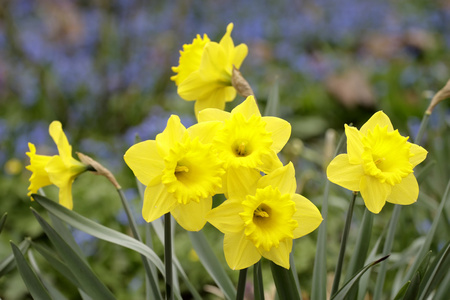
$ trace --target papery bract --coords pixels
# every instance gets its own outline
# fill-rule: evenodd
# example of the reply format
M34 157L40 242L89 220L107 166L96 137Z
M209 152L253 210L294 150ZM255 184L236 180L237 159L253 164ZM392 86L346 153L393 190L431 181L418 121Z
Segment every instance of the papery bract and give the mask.
M400 135L398 130L394 130L389 117L381 111L374 114L358 131L355 127L345 125L345 131L347 138L347 154L342 154L333 159L327 169L327 176L330 181L343 187L355 191L359 191L368 209L373 213L379 213L387 201L396 204L406 205L414 203L417 199L419 190L417 181L412 169L426 158L427 151L418 145L408 142L408 138Z
M67 139L62 129L62 124L58 121L53 121L49 127L49 132L57 147L60 155L48 156L36 154L36 148L32 143L28 143L30 150L27 154L30 158L30 164L26 168L32 172L30 179L29 194L30 197L32 193L36 193L41 188L53 184L59 188L59 203L69 209L73 209L72 190L72 184L76 177L87 169L87 166L72 157L72 148Z
M219 43L210 41L206 34L201 38L198 34L191 44L183 46L183 51L180 51L180 56L179 65L171 69L178 74L171 77L178 86L178 93L180 97L188 101L196 101L195 106L195 114L206 108L213 108L224 109L225 103L233 100L236 96L236 91L231 82L233 66L239 69L249 50L245 44L241 44L235 47L231 35L233 28L233 22L227 26L227 31Z
M144 141L132 146L124 155L125 161L134 173L138 180L146 186L142 213L145 220L150 222L170 212L183 228L190 231L199 231L206 222L205 216L212 206L212 196L221 189L221 178L224 172L223 163L212 149L210 142L212 138L207 129L219 125L217 121L203 124L197 124L187 129L182 125L178 116L172 115L168 121L166 129L153 140Z
M321 214L315 205L303 196L295 193L296 187L294 166L290 163L285 166L277 169L270 174L263 176L256 174L255 179L248 181L254 183L245 185L230 198L220 205L209 212L206 218L210 223L225 234L224 241L224 251L226 260L231 269L244 269L258 262L262 256L287 269L289 268L289 254L292 249L292 241L311 232L319 226L322 220Z

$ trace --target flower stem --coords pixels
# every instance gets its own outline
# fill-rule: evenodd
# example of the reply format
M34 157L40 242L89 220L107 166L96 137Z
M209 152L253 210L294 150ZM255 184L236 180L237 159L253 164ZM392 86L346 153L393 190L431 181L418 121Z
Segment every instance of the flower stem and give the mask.
M358 193L357 192L353 192L353 196L351 202L350 202L343 233L340 248L339 255L336 267L334 280L331 292L332 297L338 290L342 269L342 268L344 257L346 246L348 235L351 223L353 212L355 200Z
M160 292L159 287L155 279L156 272L152 268L152 267L149 263L147 258L141 255L142 260L144 267L150 286L149 291L151 298L156 299L162 299ZM118 188L117 190L119 194L124 210L127 216L130 227L134 238L142 242L142 239L137 228L137 225L133 216L132 213L122 189Z
M246 268L241 270L240 270L238 282L237 291L236 300L243 300L244 298L246 282L246 278L248 269Z
M172 250L171 227L171 216L169 212L164 215L164 251L165 273L166 297L167 300L173 300L174 298L172 286L173 279L172 268Z
M264 290L262 276L261 265L261 261L259 261L253 266L253 270L254 276L253 274L254 284L254 299L257 300L264 300Z
M327 226L328 202L330 185L330 181L326 180L322 205L321 212L323 220L320 226L318 231L317 246L316 254L314 262L311 295L311 300L325 300L326 298L327 275L326 260L327 236ZM340 138L334 154L335 157L340 151L343 146L346 139L345 133Z

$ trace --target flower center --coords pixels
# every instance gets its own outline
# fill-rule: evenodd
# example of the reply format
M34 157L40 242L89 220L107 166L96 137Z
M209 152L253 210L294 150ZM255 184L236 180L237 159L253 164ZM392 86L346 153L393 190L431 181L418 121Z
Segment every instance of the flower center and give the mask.
M383 183L385 182L391 185L394 185L399 183L408 175L413 172L413 167L409 160L411 156L410 149L411 145L407 141L408 138L400 135L397 130L389 132L387 130L387 126L381 128L378 124L373 130L369 130L366 136L362 137L362 141L364 150L362 155L364 172L368 175L372 176L378 179Z
M188 137L178 143L170 150L168 155L164 158L165 166L161 180L166 185L168 192L173 194L179 203L186 204L192 201L198 202L202 199L206 198L215 194L217 188L221 187L221 177L224 172L221 160L219 160L216 154L211 150L211 146L200 143L196 137L193 141Z
M243 202L244 211L240 215L245 225L244 232L248 240L252 241L257 248L268 252L273 247L278 247L280 242L287 238L293 238L293 231L298 225L297 221L292 219L296 209L295 204L291 199L290 194L281 194L278 188L268 186L263 189L257 189L255 196L248 195Z
M269 154L271 150L271 146L273 142L271 137L271 133L267 132L265 123L260 116L254 115L247 120L242 114L236 112L229 120L225 121L224 127L218 132L215 138L214 143L219 152L220 157L224 159L226 167L230 166L235 167L240 167L257 168L262 165L262 155Z

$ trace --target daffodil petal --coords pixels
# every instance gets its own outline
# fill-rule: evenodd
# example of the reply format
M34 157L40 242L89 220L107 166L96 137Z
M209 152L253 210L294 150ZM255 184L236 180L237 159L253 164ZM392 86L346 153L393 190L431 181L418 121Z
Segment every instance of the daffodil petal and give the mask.
M49 133L52 138L57 146L59 153L59 154L64 161L68 161L72 156L72 148L68 141L66 136L62 129L62 124L58 121L54 121L50 124L49 129Z
M294 194L292 197L292 201L294 201L296 206L296 211L292 218L298 222L298 226L293 232L293 238L295 239L306 235L318 228L321 223L323 219L318 209L311 201L304 197L298 194Z
M382 111L378 111L360 128L360 132L364 135L366 135L368 130L372 130L378 125L382 128L386 126L388 126L388 132L392 131L394 130L391 122L388 116Z
M231 85L231 66L227 66L228 61L228 57L227 53L223 47L219 43L211 42L206 44L199 69L199 73L205 81L212 82L221 82L228 85ZM225 70L226 74L222 74Z
M413 173L410 173L408 176L402 179L401 183L398 184L392 187L392 191L387 200L388 202L396 204L407 205L411 204L417 201L418 196L419 192L419 187L416 179Z
M262 162L261 166L259 166L259 170L267 174L283 166L282 163L279 158L275 152L276 151L271 150L268 154L261 154L260 158Z
M254 169L241 167L239 168L232 167L230 166L226 172L224 181L226 192L225 194L228 199L244 199L248 195L252 195L255 193L258 180L261 178L260 172Z
M292 250L292 246L293 242L292 239L284 239L286 240L280 241L279 247L272 247L270 251L264 251L264 249L261 253L262 256L272 261L276 264L286 269L289 269L290 265L289 260L289 255Z
M180 120L177 115L171 115L168 120L167 125L164 131L156 136L157 149L160 157L164 158L168 153L168 149L173 148L176 143L181 141L183 137L186 132L186 128L182 125Z
M198 137L200 142L204 144L207 144L212 142L216 134L217 130L221 128L222 124L222 122L216 121L211 121L207 122L204 122L198 123L186 129L192 139Z
M222 38L219 43L221 47L223 47L226 53L230 53L234 48L234 43L231 37L231 33L233 29L234 26L233 23L229 23L227 26L225 35Z
M361 186L360 191L362 197L368 210L373 213L378 214L384 206L387 199L392 189L391 185L386 183L382 183L377 179L371 176L362 176L360 186Z
M195 103L194 107L196 116L203 110L209 108L214 108L222 110L225 108L225 103L226 97L231 97L227 92L231 92L231 95L234 100L236 93L233 87L216 87L208 97L204 98L199 98Z
M262 119L266 124L266 130L272 133L272 137L273 143L271 147L276 153L280 152L281 150L286 144L290 137L291 133L291 127L290 123L280 118L274 117L262 117Z
M233 60L233 65L238 69L239 69L243 61L247 55L248 53L248 49L247 45L243 44L239 44L241 45L236 46L234 50L233 57L232 62Z
M279 168L275 170L269 174L264 176L258 181L257 186L258 189L262 189L270 185L278 188L281 194L294 194L297 187L295 176L295 171L292 162L289 162L286 166Z
M171 212L172 216L173 216L180 226L189 231L198 231L203 228L206 222L206 217L207 213L211 210L212 206L212 197L205 198L207 199L202 199L198 202L192 201L187 204L180 204L175 207Z
M260 112L255 99L254 96L248 96L245 101L244 101L233 109L231 112L231 115L240 113L241 114L247 119L249 119L252 115L261 116Z
M251 266L260 260L261 256L252 242L248 240L243 232L237 233L229 233L224 236L224 252L227 263L232 270L238 270L246 268Z
M244 229L244 224L242 219L239 215L243 210L243 208L240 201L236 201L231 199L227 200L217 207L213 209L208 213L206 217L207 221L215 227L224 234L240 232Z
M350 164L358 164L362 163L362 159L361 157L364 150L363 148L363 144L361 140L361 135L359 131L354 127L346 125L345 126L345 132L347 139L347 152Z
M423 161L426 157L428 152L425 149L418 145L411 143L410 153L414 155L409 159L410 162L413 166L414 167Z
M74 178L70 180L65 185L60 187L59 190L59 202L60 204L68 209L72 210L73 208L73 203L72 188L72 184L74 180Z
M205 99L212 94L215 89L222 86L216 83L210 81L202 77L199 71L194 71L179 85L177 91L180 97L188 101L192 101L200 99Z
M333 159L330 163L327 168L327 176L330 181L347 189L354 191L359 191L360 187L360 180L363 175L364 177L364 171L362 165L356 164L358 165L350 164L349 159L347 154L340 154Z
M168 193L166 187L161 183L155 186L145 188L143 207L142 212L143 217L147 222L151 222L174 209L178 202L173 196L173 195Z
M207 108L200 111L197 116L198 116L198 122L215 121L224 121L229 119L231 115L230 113L219 109L211 108Z
M139 181L146 186L150 184L156 177L161 176L162 172L164 168L164 163L163 159L159 156L156 141L152 140L148 140L136 144L129 148L124 155L124 159L126 163L130 168Z

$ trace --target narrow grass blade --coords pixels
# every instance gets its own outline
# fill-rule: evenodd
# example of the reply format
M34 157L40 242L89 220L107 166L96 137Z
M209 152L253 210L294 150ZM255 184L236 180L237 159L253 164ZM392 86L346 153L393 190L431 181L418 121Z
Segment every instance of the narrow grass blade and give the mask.
M225 298L230 300L236 298L236 291L230 279L227 275L225 271L212 250L203 233L204 232L198 231L200 232L187 232L190 238L194 249L197 253L200 260L202 264L225 295Z
M445 204L450 196L449 191L450 193L450 181L449 181L446 188L445 192L434 218L431 228L427 234L425 241L421 248L412 265L407 272L405 276L405 281L410 279L417 270L423 258L429 250L433 239L439 224L441 214L442 214Z
M147 257L158 269L164 275L164 266L161 260L152 249L151 249L146 245L127 235L121 233L99 224L72 211L45 197L38 195L33 195L34 199L49 212L70 225L95 237L133 250Z
M395 297L394 300L400 300L404 299L404 297L411 283L411 281L408 281L407 283L403 285L403 286L399 291Z
M253 270L254 290L254 299L257 300L264 300L265 298L264 293L264 289L262 275L261 264L261 260L260 260L253 266Z
M0 233L1 233L7 218L7 212L5 212L1 218L0 221Z
M434 297L438 300L442 299L446 299L450 293L450 272L447 272L447 273L444 278L440 285L438 286Z
M246 287L246 280L247 276L248 268L245 268L240 270L239 275L237 290L237 293L236 300L244 300L245 289Z
M279 86L278 81L277 79L269 91L268 99L264 113L264 116L276 116L278 115L279 105Z
M448 272L450 268L450 242L448 242L446 246L440 252L434 260L429 269L427 273L424 277L421 283L419 290L420 294L419 299L426 299L431 292L439 283L445 276Z
M14 269L15 264L14 255L12 254L6 258L2 261L0 263L0 278ZM28 249L30 244L30 239L26 239L20 243L18 247L23 254Z
M39 223L61 257L73 274L76 277L82 288L86 293L95 299L115 299L114 295L111 292L98 278L92 271L91 269L77 254L59 235L33 208L32 211Z
M291 271L279 266L271 261L270 263L273 279L277 290L278 298L281 299L297 300L301 300L301 296L298 291L293 275Z
M18 270L33 299L44 300L51 300L50 296L40 280L29 265L25 259L20 249L11 241L11 246Z
M389 256L390 255L382 257L382 258L367 265L362 269L349 281L333 296L332 296L331 300L343 300L347 298L348 293L351 289L358 281L363 274L372 267L388 258Z

